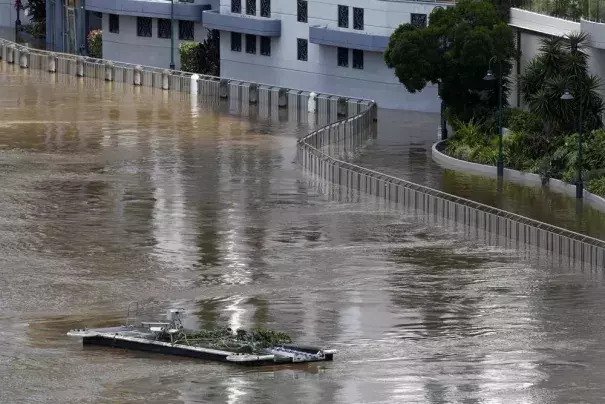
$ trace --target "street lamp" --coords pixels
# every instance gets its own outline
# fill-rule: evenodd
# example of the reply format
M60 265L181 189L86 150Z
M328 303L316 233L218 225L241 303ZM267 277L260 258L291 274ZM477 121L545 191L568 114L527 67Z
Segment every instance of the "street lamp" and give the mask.
M15 0L15 7L17 15L16 14L15 29L15 41L17 41L18 35L19 30L21 25L20 14L20 10L24 8L21 0Z
M496 79L491 69L491 65L493 61L498 60L499 69L498 80L498 103L499 107L498 124L498 134L499 138L498 149L497 172L497 177L503 177L504 170L503 159L503 152L502 147L503 140L502 117L502 65L501 61L494 55L489 61L488 67L488 71L483 79L487 81L492 81Z
M170 58L171 62L170 63L170 68L171 70L175 70L174 56L174 0L171 0L171 51Z
M580 92L578 99L579 103L579 112L578 135L578 149L577 168L576 191L576 198L579 199L583 198L583 191L582 166L582 96ZM574 96L570 92L569 88L565 88L563 95L559 98L562 100L573 100ZM581 91L581 83L580 87L579 91Z
M447 123L445 115L445 102L443 101L442 94L442 88L443 86L441 81L439 81L438 84L438 95L441 100L440 110L441 132L441 140L445 140L448 138Z

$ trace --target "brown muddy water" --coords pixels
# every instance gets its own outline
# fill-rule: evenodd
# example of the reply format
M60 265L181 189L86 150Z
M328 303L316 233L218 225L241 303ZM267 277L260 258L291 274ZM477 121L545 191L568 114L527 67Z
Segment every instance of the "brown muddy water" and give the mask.
M528 261L513 252L486 246L444 228L425 226L418 216L401 214L367 198L337 201L321 192L293 165L296 139L309 128L284 116L268 120L251 111L247 116L230 114L228 105L196 105L178 95L59 76L52 84L45 73L24 72L0 64L0 403L537 403L602 402L605 365L602 273ZM186 307L188 325L245 327L264 326L279 329L301 341L338 349L335 362L280 368L253 369L114 349L86 347L64 335L70 328L116 324L123 320L127 304L135 299L148 303L157 317L170 307Z

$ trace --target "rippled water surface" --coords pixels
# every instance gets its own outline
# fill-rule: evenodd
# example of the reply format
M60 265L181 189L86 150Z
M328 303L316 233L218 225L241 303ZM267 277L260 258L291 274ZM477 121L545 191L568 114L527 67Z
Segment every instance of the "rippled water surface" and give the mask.
M248 117L229 113L229 106L192 105L189 100L149 89L125 88L62 77L50 84L45 73L25 73L0 64L0 403L537 403L602 402L604 361L603 281L601 272L565 267L547 260L527 262L523 256L484 245L444 228L426 225L422 217L395 212L372 200L332 198L313 185L293 165L296 138L308 131L306 126L281 117L263 118L251 110ZM159 355L83 346L64 335L69 328L117 324L122 321L128 301L146 301L157 316L169 307L182 306L188 310L187 325L249 327L257 325L281 329L301 341L338 349L335 362L280 368L250 369Z

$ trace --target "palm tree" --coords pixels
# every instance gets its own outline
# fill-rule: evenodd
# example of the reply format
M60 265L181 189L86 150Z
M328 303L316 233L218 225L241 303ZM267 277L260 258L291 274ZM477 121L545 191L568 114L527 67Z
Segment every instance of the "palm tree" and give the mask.
M588 132L603 126L601 118L604 109L604 105L598 91L602 84L602 80L597 76L588 73L588 56L585 51L587 37L586 33L574 33L563 37L544 38L541 42L540 54L529 63L525 72L521 77L521 90L524 103L528 106L529 110L543 118L545 124L544 133L550 137L572 132L576 129L580 103L583 109L583 126ZM566 88L573 94L574 98L572 102L559 99Z

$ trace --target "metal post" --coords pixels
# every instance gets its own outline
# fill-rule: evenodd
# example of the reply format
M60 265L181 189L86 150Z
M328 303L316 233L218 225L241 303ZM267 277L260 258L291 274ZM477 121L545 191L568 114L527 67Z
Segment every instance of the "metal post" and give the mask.
M171 0L171 51L170 60L171 60L170 64L170 68L171 70L175 70L174 56L174 0Z
M20 10L23 6L20 0L19 0L15 2L15 6L17 14L16 20L15 23L15 41L19 40L18 39L18 35L21 24L20 15Z
M441 133L441 139L442 141L447 139L448 135L447 127L447 123L445 115L445 104L442 97L442 84L440 81L438 84L438 95L441 100L440 111Z
M502 116L502 63L499 58L499 76L498 83L499 89L498 93L499 113L498 119L499 133L498 153L497 170L497 177L503 177L504 168L503 163L503 139Z
M583 101L583 93L582 89L584 83L580 82L580 86L578 90L579 106L579 110L578 149L578 163L577 170L576 193L576 198L580 199L583 198L583 191L582 166L582 139Z

